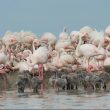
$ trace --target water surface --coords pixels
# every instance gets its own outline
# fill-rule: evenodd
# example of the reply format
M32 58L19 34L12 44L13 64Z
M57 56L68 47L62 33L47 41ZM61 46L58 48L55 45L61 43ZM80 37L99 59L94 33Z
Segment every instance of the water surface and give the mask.
M29 93L26 93L30 95L23 97L18 97L17 92L15 91L8 91L4 94L1 94L0 99L0 109L16 109L14 108L21 109L53 109L102 109L104 108L109 109L110 107L110 92L102 92L98 93L94 92L90 93L87 92L83 93L75 93L71 94L66 92L55 93L57 92L52 91L48 92L50 91L44 92L43 98L38 95L34 95Z

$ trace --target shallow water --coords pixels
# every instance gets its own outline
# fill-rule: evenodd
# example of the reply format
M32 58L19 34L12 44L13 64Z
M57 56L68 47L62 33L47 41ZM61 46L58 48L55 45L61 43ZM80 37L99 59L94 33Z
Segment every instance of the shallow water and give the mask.
M98 93L94 92L90 93L84 92L86 93L75 93L73 94L65 92L61 92L57 93L53 91L47 92L44 93L43 97L41 97L38 95L34 95L30 94L27 92L29 95L25 97L18 97L18 96L16 91L7 91L6 93L2 94L1 93L0 100L0 109L16 109L14 108L21 109L101 109L106 108L106 109L110 108L110 92L102 92Z

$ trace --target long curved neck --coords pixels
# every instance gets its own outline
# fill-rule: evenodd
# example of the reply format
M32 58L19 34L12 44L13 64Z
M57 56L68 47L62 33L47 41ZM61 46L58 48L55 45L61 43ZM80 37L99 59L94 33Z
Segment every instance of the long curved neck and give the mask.
M75 53L77 57L79 54L79 47L81 46L82 38L83 37L79 36L79 41L77 46L76 49Z
M34 42L34 40L32 44L33 52L34 54L35 49Z

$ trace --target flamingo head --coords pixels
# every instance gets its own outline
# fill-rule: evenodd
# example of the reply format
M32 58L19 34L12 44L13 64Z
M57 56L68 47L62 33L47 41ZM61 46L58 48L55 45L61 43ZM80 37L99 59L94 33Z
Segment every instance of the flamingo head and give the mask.
M33 43L35 47L39 47L41 44L39 39L35 39L34 38Z
M15 44L18 42L16 37L14 36L12 36L9 41L10 43L10 45Z

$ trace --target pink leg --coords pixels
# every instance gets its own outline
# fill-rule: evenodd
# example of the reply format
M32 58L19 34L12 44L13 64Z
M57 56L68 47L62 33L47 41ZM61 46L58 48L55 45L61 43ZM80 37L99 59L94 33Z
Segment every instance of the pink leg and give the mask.
M43 81L44 77L44 68L42 63L41 68L41 78Z
M41 79L43 82L44 78L44 68L42 63L41 65ZM41 94L43 94L43 90L44 90L43 84L41 84Z
M39 78L39 79L43 80L44 76L43 71L44 73L44 69L43 64L39 64L38 70Z
M43 64L39 64L38 67L39 80L42 80L42 82L44 77L43 76L43 71L44 69ZM43 84L41 84L41 94L43 94Z

